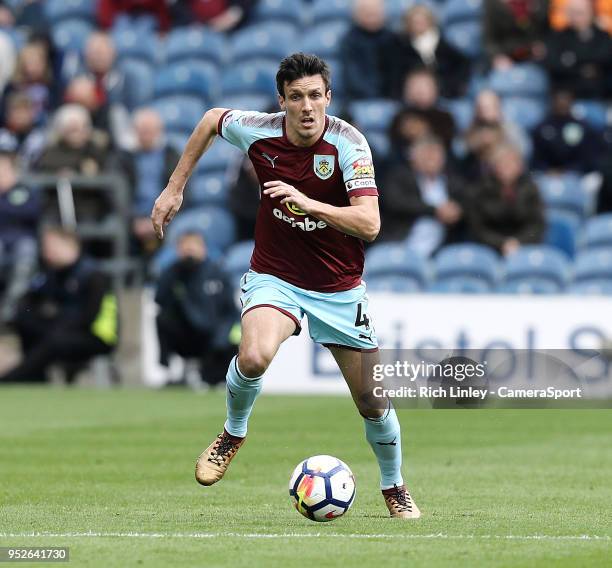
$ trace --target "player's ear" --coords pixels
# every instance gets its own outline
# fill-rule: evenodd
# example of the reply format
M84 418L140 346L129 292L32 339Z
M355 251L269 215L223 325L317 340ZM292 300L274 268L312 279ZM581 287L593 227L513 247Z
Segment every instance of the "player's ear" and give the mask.
M331 102L331 90L328 90L326 93L325 97L326 99L326 107L330 107L329 106Z
M282 95L278 94L278 100L281 110L286 110L285 107L285 99Z

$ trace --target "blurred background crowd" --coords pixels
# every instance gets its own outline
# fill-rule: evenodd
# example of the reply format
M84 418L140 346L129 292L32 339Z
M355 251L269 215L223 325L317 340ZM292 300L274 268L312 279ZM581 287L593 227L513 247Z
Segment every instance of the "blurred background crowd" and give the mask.
M116 308L109 299L119 286L153 282L163 317L157 319L163 358L189 344L170 345L174 328L190 329L223 353L236 342L228 339L236 314L226 295L236 290L240 274L248 268L259 192L252 165L228 144L218 140L200 162L187 190L185 204L161 248L148 219L152 205L175 166L186 139L206 109L215 106L267 111L277 108L274 77L281 57L296 51L315 52L331 64L333 97L330 113L350 120L366 135L374 154L382 217L382 234L367 252L366 266L369 289L397 291L612 294L612 0L0 0L0 322L21 330L35 295L46 289L55 307L50 312L42 301L41 315L92 335L84 347L87 357L110 350L116 341ZM34 361L46 361L54 352L74 352L74 345L39 345L28 330L20 334L24 351L39 349ZM87 318L58 317L82 290L79 300L92 307ZM51 248L77 248L58 262ZM223 320L224 337L213 337L215 317ZM209 306L220 299L228 305L218 313Z

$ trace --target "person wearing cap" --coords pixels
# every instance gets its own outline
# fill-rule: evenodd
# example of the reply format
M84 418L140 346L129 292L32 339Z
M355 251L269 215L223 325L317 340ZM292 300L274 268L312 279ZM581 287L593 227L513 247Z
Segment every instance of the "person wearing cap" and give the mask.
M19 178L16 156L18 145L17 139L4 129L0 134L0 323L5 323L13 316L17 300L27 289L28 282L36 266L37 252L36 240L37 224L41 207L38 192L24 184Z

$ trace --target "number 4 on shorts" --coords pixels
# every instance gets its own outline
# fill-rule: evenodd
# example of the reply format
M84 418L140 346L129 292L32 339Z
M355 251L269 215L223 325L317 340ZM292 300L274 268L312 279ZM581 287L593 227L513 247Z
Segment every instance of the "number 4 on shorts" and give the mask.
M357 314L355 322L355 327L365 326L366 329L370 329L370 321L366 313L362 312L363 306L360 302L357 307Z

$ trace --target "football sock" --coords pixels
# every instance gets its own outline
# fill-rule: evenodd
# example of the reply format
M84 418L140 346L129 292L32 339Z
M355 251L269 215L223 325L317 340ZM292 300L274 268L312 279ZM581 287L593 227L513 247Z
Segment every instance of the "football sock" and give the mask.
M250 378L245 377L240 371L238 367L238 359L236 355L230 363L226 377L227 419L225 423L225 430L233 436L240 437L245 437L247 432L247 425L255 400L262 388L262 377Z
M395 485L399 486L403 484L401 472L402 457L401 442L401 428L395 410L389 402L389 407L382 417L376 419L364 418L366 437L374 452L378 461L381 474L381 489L391 488Z

